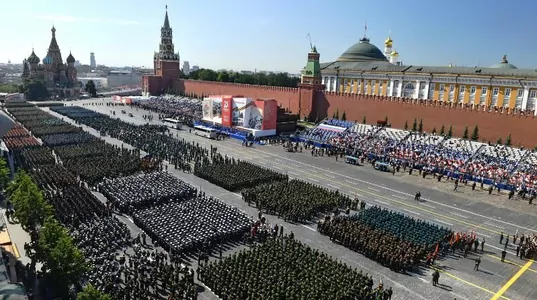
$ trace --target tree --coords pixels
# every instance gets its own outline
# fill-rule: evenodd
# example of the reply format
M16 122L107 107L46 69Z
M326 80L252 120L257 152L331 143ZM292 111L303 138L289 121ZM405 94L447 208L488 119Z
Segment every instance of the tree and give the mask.
M336 109L335 115L335 119L339 119L339 109Z
M387 124L388 124L388 116L385 116L384 123Z
M234 83L275 86L290 87L297 87L301 79L297 77L291 76L287 73L258 73L250 74L228 71L216 71L209 69L200 69L189 73L189 76L184 76L184 78L193 80L214 81Z
M4 158L0 157L0 192L7 188L10 178L10 170L6 161Z
M347 120L346 116L346 112L344 110L341 117L341 120L346 121Z
M452 128L452 125L451 124L448 130L448 131L447 135L449 139L450 138L453 136Z
M499 137L496 142L497 145L502 145L503 143L503 141L501 137Z
M412 131L415 131L413 132L417 131L417 120L415 117L415 119L412 126Z
M63 297L68 294L70 284L78 284L84 273L89 270L89 266L80 250L76 247L68 233L67 229L51 217L47 217L39 233L39 239L36 254L37 259L43 264L41 270L45 275L46 283L53 286L59 297Z
M45 81L37 80L26 80L21 87L22 92L25 94L26 99L33 101L36 100L44 100L48 98L49 94L46 86L44 82Z
M404 128L404 130L408 130L408 121L405 121Z
M423 121L421 118L420 121L418 125L418 130L420 133L423 132Z
M332 116L332 119L337 119L336 114L336 112L334 112Z
M434 134L436 134L437 130L436 132L436 127L433 127L433 129L431 133Z
M478 125L476 125L473 130L473 132L471 138L472 141L478 141L479 137L479 130Z
M42 193L28 174L24 173L15 179L12 188L9 192L9 197L15 210L15 214L14 215L21 224L22 227L29 232L33 232L37 230L37 226L43 224L46 218L53 215L53 209L51 205L45 201Z
M507 146L511 146L511 134L509 134L506 139L505 144Z
M15 84L6 83L8 84L0 84L0 93L6 93L10 94L13 93L17 93L20 91L19 86L18 86Z
M85 91L92 97L96 97L97 96L97 92L95 84L93 81L94 80L90 80L86 83L85 87Z
M90 284L85 287L82 291L77 294L77 299L80 300L112 300L111 296L100 291L96 289Z
M362 124L366 124L366 116L364 116L362 122Z
M468 127L466 126L463 133L463 139L468 139L468 133L469 135Z
M444 135L445 131L445 127L443 123L440 130L440 135Z

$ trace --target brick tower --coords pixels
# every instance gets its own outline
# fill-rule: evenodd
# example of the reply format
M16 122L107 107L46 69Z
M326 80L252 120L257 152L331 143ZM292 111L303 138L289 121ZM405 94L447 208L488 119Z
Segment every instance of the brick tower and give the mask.
M164 23L161 29L161 39L159 47L159 51L154 53L154 75L143 76L142 90L145 95L154 95L161 94L174 89L174 82L180 78L180 59L179 54L174 52L173 35L173 31L170 25L166 5L166 10Z

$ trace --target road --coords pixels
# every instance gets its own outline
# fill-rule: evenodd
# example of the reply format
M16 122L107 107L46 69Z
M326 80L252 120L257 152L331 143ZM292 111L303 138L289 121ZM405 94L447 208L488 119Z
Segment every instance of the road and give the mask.
M437 262L442 271L440 282L446 285L438 288L431 288L430 281L432 269L424 269L418 274L406 275L395 273L339 245L334 244L316 232L315 225L294 225L272 216L268 220L283 225L288 230L292 230L299 239L351 265L383 279L385 284L395 289L395 299L493 299L536 299L531 282L537 278L537 266L516 257L514 247L509 245L507 261L502 264L499 255L504 246L499 244L499 234L533 233L537 227L532 220L534 207L522 202L500 203L510 201L504 196L485 197L483 192L473 192L463 186L459 192L448 192L453 189L450 183L439 184L432 180L427 181L412 175L395 175L378 172L367 166L359 167L338 162L334 159L313 157L308 153L288 153L280 146L258 146L251 148L244 148L235 140L215 141L192 135L185 131L171 131L180 138L195 141L204 146L215 145L221 153L248 161L286 173L291 177L298 178L363 199L369 204L381 206L458 231L474 230L480 238L486 238L485 253L479 253L482 258L481 271L473 272L475 254L467 258L449 257ZM191 175L179 172L178 176L230 204L238 207L251 215L256 215L257 211L243 202L239 195L224 190ZM144 111L127 108L127 112L134 114L132 118L119 112L125 107L84 106L109 115L111 109L116 111L116 116L132 123L145 124L142 115L151 113ZM425 201L417 202L413 200L413 195L419 188ZM529 213L521 213L508 207L519 206L526 209Z

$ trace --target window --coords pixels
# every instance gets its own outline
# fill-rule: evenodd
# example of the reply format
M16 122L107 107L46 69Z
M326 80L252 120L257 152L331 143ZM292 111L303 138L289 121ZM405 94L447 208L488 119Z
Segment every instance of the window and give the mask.
M353 93L354 93L354 89L355 81L354 78L352 81L351 79L350 88L350 92Z
M482 95L486 95L487 93L487 87L482 87Z
M464 85L459 87L459 91L460 93L464 93L465 91L465 86Z
M517 92L517 97L523 97L523 93L524 93L523 89L518 89Z
M430 91L434 91L435 89L435 83L431 83L430 86L429 90L430 88Z
M494 88L493 89L493 96L497 96L499 93L499 89L500 88L496 87Z
M529 98L536 98L537 96L537 90L532 90L531 89Z
M445 85L444 84L440 84L439 89L440 92L444 92L445 90Z
M450 85L450 91L451 93L455 91L455 85Z
M475 94L476 92L476 87L475 86L471 86L470 92L471 94Z
M510 97L511 93L511 88L506 88L505 91L505 97Z
M372 80L371 85L371 95L374 95L375 93L376 85L376 81L374 80Z
M379 90L378 94L381 95L383 95L383 88L384 84L385 83L381 82L379 84Z

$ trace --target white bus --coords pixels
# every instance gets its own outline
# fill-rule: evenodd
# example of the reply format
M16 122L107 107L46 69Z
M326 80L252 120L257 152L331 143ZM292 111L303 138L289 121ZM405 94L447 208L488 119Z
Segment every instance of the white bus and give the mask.
M171 128L180 130L182 127L182 122L178 120L169 118L165 118L164 120L163 118L163 123L167 124L165 125Z
M199 125L195 126L194 127L195 131L193 132L197 135L205 137L211 139L215 139L216 137L216 130L214 129Z

